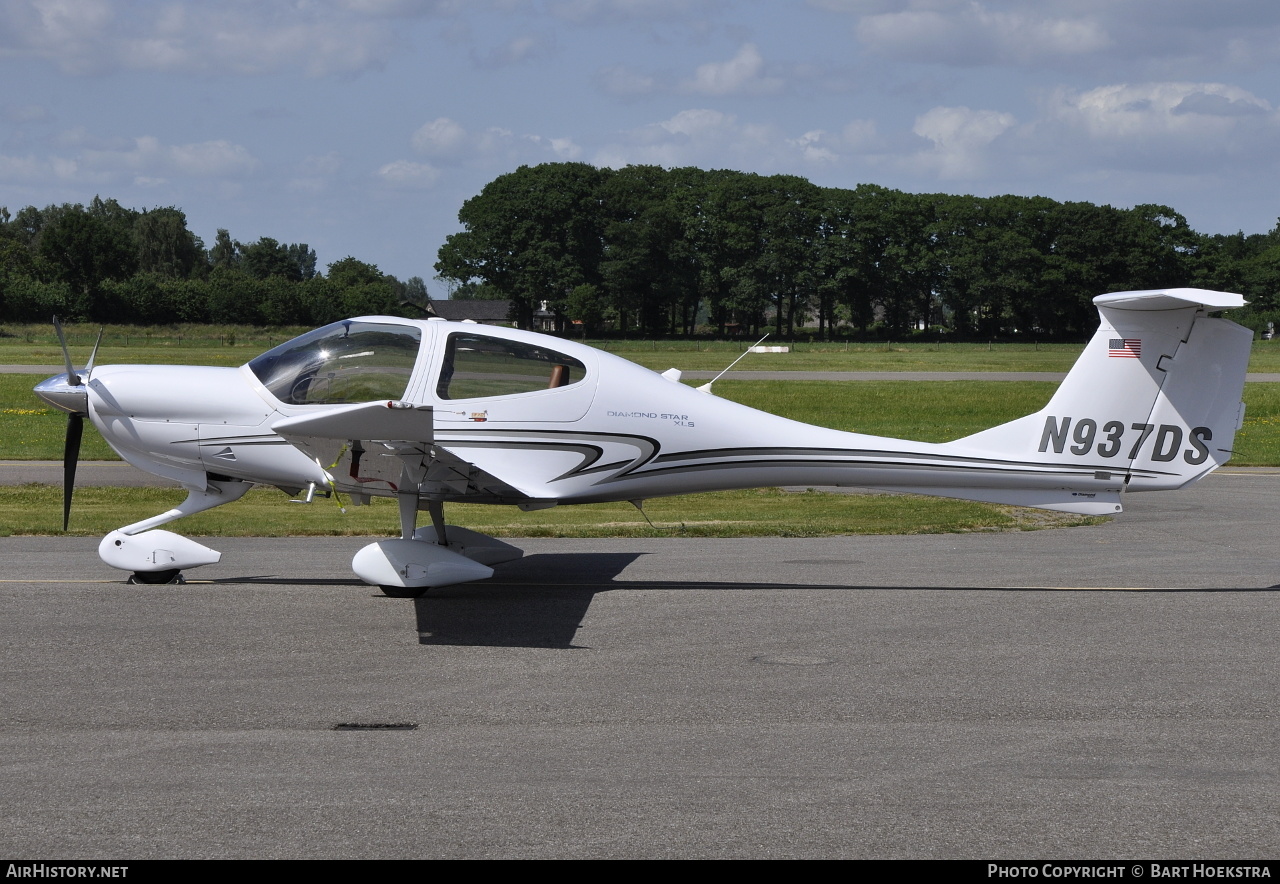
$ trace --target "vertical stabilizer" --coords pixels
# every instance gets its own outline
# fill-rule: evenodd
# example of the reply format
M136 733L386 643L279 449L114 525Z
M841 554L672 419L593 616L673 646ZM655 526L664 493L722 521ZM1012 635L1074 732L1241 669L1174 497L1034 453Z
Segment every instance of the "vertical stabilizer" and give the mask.
M1228 320L1207 316L1208 312L1244 306L1244 299L1236 294L1183 288L1107 294L1095 298L1102 324L1046 407L1037 413L951 443L958 448L1035 464L1069 465L1123 480L1126 491L1175 489L1196 480L1227 461L1243 415L1241 400L1253 332Z

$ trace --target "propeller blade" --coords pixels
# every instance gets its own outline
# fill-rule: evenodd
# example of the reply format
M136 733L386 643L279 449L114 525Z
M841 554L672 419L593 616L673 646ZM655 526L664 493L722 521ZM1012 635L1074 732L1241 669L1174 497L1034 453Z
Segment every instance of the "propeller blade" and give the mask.
M75 476L83 431L83 416L69 413L63 460L64 472L64 531L68 530Z
M67 371L67 381L70 386L78 386L83 383L73 366L63 330L60 322L55 315L53 321L56 333L60 342L64 358Z
M101 327L88 362L85 369L86 373L86 382L91 379L92 373L96 361L96 357L105 327Z

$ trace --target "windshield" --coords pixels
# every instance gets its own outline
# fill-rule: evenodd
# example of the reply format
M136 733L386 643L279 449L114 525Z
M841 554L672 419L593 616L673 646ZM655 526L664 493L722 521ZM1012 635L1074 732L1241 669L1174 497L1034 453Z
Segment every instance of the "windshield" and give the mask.
M354 403L403 397L416 361L421 341L421 331L418 327L346 320L310 332L277 346L251 361L248 366L274 396L284 403L298 405Z

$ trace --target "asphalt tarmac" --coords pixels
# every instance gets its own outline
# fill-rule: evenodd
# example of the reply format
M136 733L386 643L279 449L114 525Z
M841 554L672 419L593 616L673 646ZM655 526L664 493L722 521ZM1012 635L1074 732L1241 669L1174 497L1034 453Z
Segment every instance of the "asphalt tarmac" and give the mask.
M1226 470L1183 492L1134 496L1121 516L1103 526L1023 533L751 540L524 540L525 559L502 566L489 582L435 590L420 600L392 600L355 580L348 563L364 539L212 539L223 561L191 572L187 586L130 586L97 559L93 538L0 538L0 856L38 860L180 858L743 858L1270 859L1280 854L1277 605L1280 576L1280 472Z

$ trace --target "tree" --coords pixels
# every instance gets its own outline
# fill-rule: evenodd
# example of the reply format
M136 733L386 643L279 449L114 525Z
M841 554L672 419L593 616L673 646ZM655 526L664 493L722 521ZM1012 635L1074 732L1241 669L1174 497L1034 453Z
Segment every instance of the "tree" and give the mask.
M146 211L140 214L132 227L137 246L137 266L140 272L153 273L166 278L183 279L190 277L198 262L203 261L203 249L197 238L187 229L185 214L172 206Z
M1026 333L1045 328L1042 280L1045 272L1046 217L1055 205L1051 199L1004 196L982 199L967 197L940 197L937 225L938 245L946 269L939 288L942 301L950 312L952 328L961 335L991 338L1016 332Z
M348 256L328 266L328 282L335 292L338 306L344 316L367 315L399 315L401 309L391 277L384 276L376 266Z
M813 264L821 223L821 204L819 188L798 176L776 175L763 180L762 202L763 238L760 248L761 272L765 278L774 303L775 319L775 334L793 338L798 313L803 321L803 308L816 291Z
M584 163L556 163L532 167L524 166L489 183L479 195L466 201L458 214L464 230L447 238L434 269L439 273L462 284L475 279L494 287L513 302L517 323L524 328L531 327L534 312L544 300L552 310L559 311L566 296L579 284L599 284L603 221L597 189L606 174Z
M584 335L596 332L605 318L604 301L598 287L586 283L574 288L566 300L564 306L565 315L574 323L580 323Z
M210 263L213 268L234 268L239 266L241 259L239 243L231 239L228 230L219 227L216 234L215 243L209 254Z
M656 166L629 166L606 177L601 183L599 191L603 220L603 246L600 265L601 288L588 283L573 288L578 295L574 302L575 319L587 314L582 299L584 292L604 290L604 297L613 308L624 332L634 316L647 334L660 335L668 332L673 324L673 306L679 302L682 276L677 245L681 240L682 226L677 207L671 202L668 173Z
M240 247L241 267L245 273L257 279L265 279L276 277L298 283L303 279L301 267L295 255L291 253L290 247L281 244L269 237L262 237L258 241L247 246Z
M397 302L402 305L407 305L425 313L430 300L425 282L420 276L415 276L403 282L392 276L387 277L394 289Z
M316 252L305 243L295 243L285 246L286 253L297 268L298 278L303 281L309 280L316 276L317 258Z
M38 238L38 254L52 267L56 279L66 283L77 296L76 302L68 307L77 315L85 315L96 321L107 321L114 318L103 311L97 301L99 285L105 280L118 280L131 276L136 267L136 252L127 228L111 221L109 211L93 214L76 205L60 213L56 221L43 227Z

